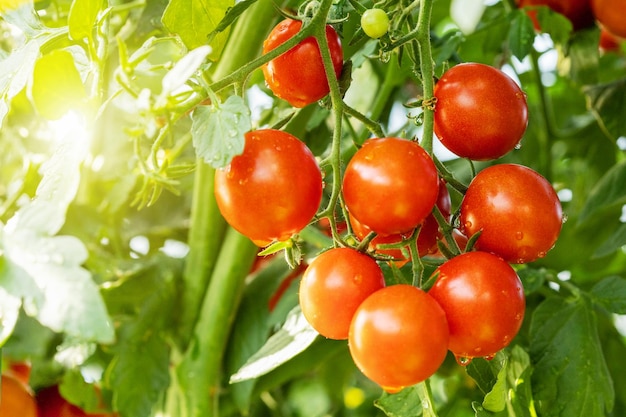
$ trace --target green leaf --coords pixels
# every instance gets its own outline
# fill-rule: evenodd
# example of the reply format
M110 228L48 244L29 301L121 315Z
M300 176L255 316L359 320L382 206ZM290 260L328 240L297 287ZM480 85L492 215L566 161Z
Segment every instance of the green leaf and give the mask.
M31 40L15 50L8 57L1 61L0 70L0 93L2 96L0 102L0 128L5 117L8 113L11 100L25 88L32 74L37 59L39 55L40 43L36 40Z
M598 80L598 66L599 62L598 43L599 41L597 32L591 31L577 31L573 33L565 51L567 59L561 59L559 63L559 69L564 76L568 77L580 85L596 84Z
M228 33L224 32L218 34L210 39L209 36L219 24L228 9L234 6L234 0L172 0L169 3L162 17L162 22L169 31L178 35L186 46L191 50L203 45L208 45L212 47L211 59L217 59L221 53L226 41Z
M54 120L58 119L71 109L80 109L84 104L87 95L79 73L75 66L72 54L65 50L55 50L37 60L34 68L32 85L30 87L31 96L36 109L45 119Z
M161 95L166 96L170 94L175 93L177 89L181 88L199 69L211 51L211 47L204 45L189 52L177 62L174 66L162 79L162 90Z
M546 279L546 276L550 274L551 272L544 268L525 267L516 271L523 285L525 295L527 296L539 290L543 285Z
M37 188L34 199L22 206L8 222L1 237L0 246L6 258L5 268L9 267L9 276L15 283L15 277L27 275L36 285L35 289L29 284L21 285L16 294L30 301L23 306L26 312L54 331L63 332L80 341L96 341L109 344L114 338L113 327L98 288L91 278L91 274L81 266L87 260L88 254L86 247L77 237L66 235L56 235L64 224L67 207L74 199L80 180L80 168L88 148L88 142L76 131L70 131L57 145L54 153L41 167L42 179Z
M79 368L74 368L67 371L63 374L63 378L59 386L59 391L64 398L73 404L88 412L98 411L100 400L93 385L86 382Z
M72 40L80 40L84 38L91 38L96 25L98 14L105 4L103 0L73 0L69 13L68 19L69 35Z
M578 221L579 225L586 220L593 217L599 212L611 208L623 205L626 201L626 161L623 161L615 165L600 179L589 193L588 197L581 211Z
M530 330L530 355L535 366L532 380L534 400L540 415L547 417L603 417L612 409L615 396L610 376L599 339L595 312L587 299L581 297L571 300L567 300L560 297L551 297L542 302L533 314Z
M626 279L619 276L610 276L599 281L590 291L593 301L601 305L611 312L617 314L626 314Z
M259 351L249 358L245 365L230 377L230 383L234 383L258 377L267 373L294 357L306 349L317 338L318 334L307 322L298 306L292 310L288 316L284 325L278 332L271 336Z
M614 253L621 249L626 243L626 224L620 222L620 224L610 237L601 245L596 250L593 255L594 258L598 258L606 256Z
M423 415L422 405L416 387L407 387L398 393L394 394L383 393L382 397L375 401L374 405L385 413L386 416L391 417L417 417Z
M192 118L192 139L196 154L206 162L215 168L223 167L229 164L233 157L243 152L245 141L244 134L251 129L250 111L241 97L232 95L223 103L215 103L210 106L200 106L194 110Z
M475 359L468 365L467 370L468 374L476 381L479 387L485 394L482 406L485 410L496 412L503 411L506 406L507 394L507 383L508 357L501 351L493 360L489 361L481 358Z
M623 110L626 106L626 77L614 82L583 87L583 90L587 97L588 106L591 111L602 128L611 138L615 140L619 137L626 136L626 118L623 117Z
M242 0L237 2L234 6L228 9L224 17L215 28L211 34L212 35L217 33L222 32L228 28L237 18L258 0Z
M245 364L247 360L259 350L267 340L273 324L270 320L269 300L280 283L292 272L281 257L273 257L253 278L245 290L227 350L226 357L227 370L229 374L233 374ZM251 396L255 381L249 380L232 385L231 389L233 398L241 411L245 413L250 406Z
M122 282L106 291L105 296L112 311L121 323L118 333L118 342L113 349L115 355L107 370L111 377L111 385L113 389L113 405L119 410L121 415L144 417L150 416L153 409L170 384L170 349L167 332L172 329L175 306L174 301L177 295L176 284L182 272L182 262L162 255L156 255L138 264L129 265L131 269L123 274L126 278Z
M559 44L564 45L568 42L573 29L571 21L563 15L553 11L552 9L546 6L536 7L537 13L537 20L543 32L549 34L555 44Z
M170 353L169 345L161 333L148 332L141 338L132 337L129 341L118 346L118 354L112 362L111 381L114 388L113 395L113 406L123 415L138 417L147 417L152 415L153 408L170 383L169 367Z
M511 23L508 36L509 46L514 56L521 60L529 54L532 48L535 35L535 29L532 21L526 12L520 9L519 9L514 12L514 16Z

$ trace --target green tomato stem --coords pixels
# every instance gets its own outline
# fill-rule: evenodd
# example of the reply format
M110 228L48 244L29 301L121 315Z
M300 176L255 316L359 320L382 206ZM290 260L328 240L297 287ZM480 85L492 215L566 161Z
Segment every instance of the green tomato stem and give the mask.
M416 385L417 391L421 401L422 405L422 417L437 417L437 413L432 396L432 392L430 386L429 379Z
M430 25L433 2L433 0L422 0L418 18L416 38L419 46L420 66L422 77L424 101L423 113L423 133L421 145L428 153L432 155L433 149L434 105L434 67L432 55L430 33Z

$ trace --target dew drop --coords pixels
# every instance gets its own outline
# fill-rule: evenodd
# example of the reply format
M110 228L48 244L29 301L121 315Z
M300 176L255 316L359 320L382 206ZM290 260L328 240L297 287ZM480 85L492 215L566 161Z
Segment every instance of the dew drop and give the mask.
M240 178L238 182L240 186L241 184L242 186L246 184L248 180L247 178Z
M231 137L233 137L237 136L237 130L233 129L231 129L228 131L228 135Z
M522 148L522 144L523 143L519 142L513 147L517 150L520 150Z
M455 355L456 362L461 366L466 366L470 364L472 360L473 359L465 356Z
M566 221L567 223L568 218L567 214L563 213L561 221L563 225Z
M522 231L517 231L515 234L515 238L518 240L522 240L524 237L524 235Z
M546 256L546 252L544 251L540 251L537 255L538 258L544 258Z
M463 226L467 230L471 229L472 225L472 222L470 221L466 221Z
M391 387L383 386L382 389L389 394L394 394L399 392L405 387Z
M494 354L487 355L483 357L485 360L489 361L493 360L496 356L495 352Z
M355 274L353 278L354 283L357 284L357 285L362 283L363 281L363 276L360 274Z

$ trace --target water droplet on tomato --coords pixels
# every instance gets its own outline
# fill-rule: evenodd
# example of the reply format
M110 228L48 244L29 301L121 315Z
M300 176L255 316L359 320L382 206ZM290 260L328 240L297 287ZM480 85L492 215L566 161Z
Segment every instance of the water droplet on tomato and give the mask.
M546 256L546 252L544 251L540 251L537 255L538 258L544 258Z
M390 394L394 394L399 392L405 387L389 387L383 386L382 389L386 392Z
M489 361L493 360L496 356L496 354L489 354L491 355L487 355L483 357L485 360Z
M362 283L363 279L362 275L358 274L356 274L353 278L353 280L355 284L359 284Z
M568 219L568 218L567 214L563 213L561 221L564 224Z
M522 231L517 231L515 234L515 238L518 240L522 240L524 237L524 235Z
M472 222L470 221L466 221L463 226L467 230L471 229L472 225Z
M241 184L242 186L246 184L248 180L247 178L240 178L238 182L240 186Z
M465 356L456 355L456 354L454 355L457 363L461 366L466 366L470 364L472 360L473 359Z

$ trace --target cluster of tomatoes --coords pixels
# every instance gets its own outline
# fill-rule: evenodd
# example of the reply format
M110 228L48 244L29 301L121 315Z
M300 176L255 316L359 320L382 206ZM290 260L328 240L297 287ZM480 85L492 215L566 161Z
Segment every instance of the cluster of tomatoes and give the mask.
M416 141L395 137L368 139L351 158L343 173L341 189L351 236L367 244L356 247L338 245L319 254L307 267L300 282L299 299L304 316L323 337L346 340L355 363L364 374L391 393L420 382L435 374L450 350L463 364L475 357L491 357L509 344L517 334L524 318L525 300L522 283L511 264L529 263L544 256L557 240L562 224L562 211L558 196L548 181L529 167L513 164L495 164L479 172L466 188L458 211L452 216L448 185L443 180L431 155ZM220 210L230 225L260 245L288 239L313 221L321 203L323 187L322 173L312 153L301 140L280 130L264 129L246 133L244 152L215 174L215 194ZM515 149L526 130L528 113L526 97L517 84L503 72L487 65L468 63L452 67L436 82L434 93L434 131L445 147L460 157L476 160L494 160ZM265 66L264 71L268 85L277 96L299 107L317 101L330 91L315 38L309 38ZM449 232L455 225L457 235L471 237L471 249L453 251L454 256L441 262L425 285L387 284L379 262L394 262L397 266L436 253L444 225ZM302 23L288 19L279 24L265 41L265 53L296 34ZM334 64L341 62L341 46L334 30L328 25L326 33ZM338 76L342 65L333 65Z
M80 408L70 403L62 397L56 385L44 388L34 393L29 386L30 364L15 362L10 365L7 371L3 372L1 378L0 407L0 416L5 417L115 417L117 414L88 414Z
M626 21L623 17L626 13L626 2L622 0L516 0L517 7L527 7L529 11L529 16L533 19L536 30L541 31L541 27L538 21L536 6L546 6L554 11L563 15L571 21L574 30L583 29L592 26L597 22L601 29L600 46L604 49L615 49L626 37Z

